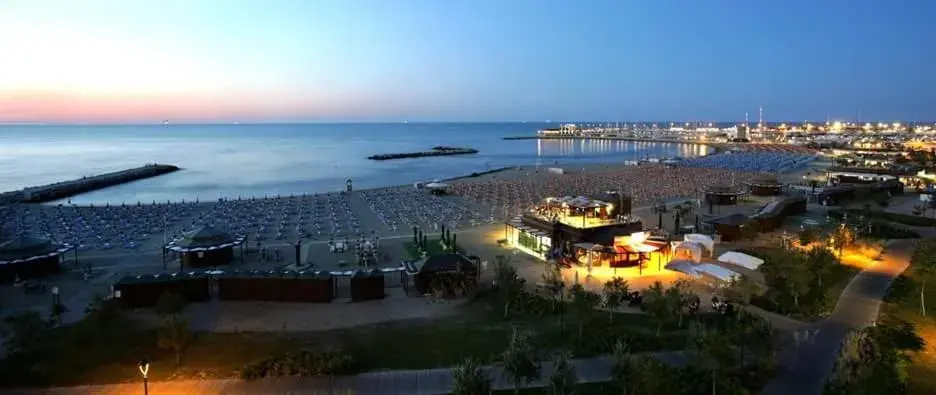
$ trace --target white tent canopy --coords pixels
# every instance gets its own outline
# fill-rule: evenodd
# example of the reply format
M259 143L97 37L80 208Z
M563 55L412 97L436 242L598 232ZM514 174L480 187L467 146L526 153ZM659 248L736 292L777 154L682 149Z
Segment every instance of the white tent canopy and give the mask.
M683 241L685 242L675 242L673 252L674 255L679 256L680 252L689 252L692 261L696 263L701 262L702 254L703 247L699 243L693 242Z
M440 182L433 182L426 185L426 188L431 189L446 189L448 186L448 184Z
M679 272L696 278L700 277L701 275L696 269L696 263L690 260L673 260L666 264L664 268L668 270Z
M738 273L714 264L705 263L696 266L694 269L701 274L709 276L721 281L728 282L732 281L734 278L741 277Z
M714 254L714 240L710 236L703 234L699 234L696 233L692 234L688 234L684 235L684 241L698 243L706 248L710 256Z
M756 270L765 262L762 259L738 252L734 251L730 251L724 253L718 257L718 261L734 264L750 270Z

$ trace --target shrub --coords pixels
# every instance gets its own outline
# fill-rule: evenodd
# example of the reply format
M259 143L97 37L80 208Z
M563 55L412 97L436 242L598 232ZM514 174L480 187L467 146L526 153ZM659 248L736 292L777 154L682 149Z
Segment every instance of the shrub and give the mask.
M338 351L317 352L309 350L299 350L263 360L246 365L240 372L241 378L245 380L291 376L306 376L343 375L352 374L357 372L353 357L346 353Z

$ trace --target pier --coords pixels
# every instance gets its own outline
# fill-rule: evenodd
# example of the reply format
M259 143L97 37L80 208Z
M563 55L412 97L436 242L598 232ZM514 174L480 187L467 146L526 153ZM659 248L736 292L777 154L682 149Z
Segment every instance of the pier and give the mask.
M479 152L477 149L441 146L436 146L429 151L405 153L377 154L367 157L367 159L374 160L386 160L412 158L440 156L462 155L469 154L475 154Z
M140 167L92 176L40 186L25 188L21 190L0 194L0 203L39 203L52 201L95 190L174 172L180 170L178 166L159 164L148 164Z

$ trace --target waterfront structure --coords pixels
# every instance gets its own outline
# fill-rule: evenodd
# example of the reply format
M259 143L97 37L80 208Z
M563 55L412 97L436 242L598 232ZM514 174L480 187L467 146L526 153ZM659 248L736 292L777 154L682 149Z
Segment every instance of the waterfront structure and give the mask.
M537 131L537 135L541 136L556 137L560 137L564 136L573 137L579 135L579 128L574 124L563 124L558 128L552 128L542 129Z
M770 176L762 176L745 183L747 185L749 193L754 196L775 196L781 194L783 189L783 183L779 182L776 177Z
M597 253L615 244L616 238L638 232L643 228L639 219L630 215L630 197L619 195L612 195L617 197L615 204L607 196L602 200L580 196L575 197L547 198L524 213L505 224L505 237L507 244L542 260L562 259L573 260L579 257L582 249Z
M53 275L61 272L61 262L68 251L75 250L75 258L77 262L77 250L72 245L55 243L50 240L25 233L21 233L11 238L0 242L0 282L8 283Z
M737 204L739 198L745 194L743 191L732 186L722 185L713 185L702 189L702 193L705 201L711 205L733 205Z
M165 261L165 252L170 251L178 254L180 269L184 267L194 268L226 265L234 258L234 246L240 247L240 256L243 261L245 236L234 236L209 225L205 225L186 233L180 238L169 243L164 246L164 263Z

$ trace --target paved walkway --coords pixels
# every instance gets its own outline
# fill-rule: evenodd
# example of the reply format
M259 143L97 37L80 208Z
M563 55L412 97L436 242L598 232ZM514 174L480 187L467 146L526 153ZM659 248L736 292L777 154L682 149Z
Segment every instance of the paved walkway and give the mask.
M762 395L818 395L822 393L826 379L832 371L839 352L841 343L850 331L873 324L877 318L881 302L894 278L900 275L909 265L916 240L898 240L889 242L877 264L867 268L854 277L844 290L837 303L832 314L828 319L801 329L795 333L797 342L782 353L780 364L785 367L762 391ZM923 237L933 237L927 233Z
M181 381L150 383L149 393L155 395L315 395L323 394L346 395L356 394L365 395L433 395L448 394L452 389L452 373L450 368L377 372L330 379L326 378L296 377L247 381L232 379L218 380ZM67 387L49 389L7 390L0 391L1 395L143 395L142 382L129 384ZM581 383L604 382L611 380L610 370L613 361L610 356L573 360ZM512 389L513 385L504 376L502 369L496 366L485 367L494 389ZM649 354L668 364L679 366L685 365L685 359L679 351ZM541 377L548 377L553 371L551 362L543 362ZM528 387L543 387L548 384L545 379L533 381Z

